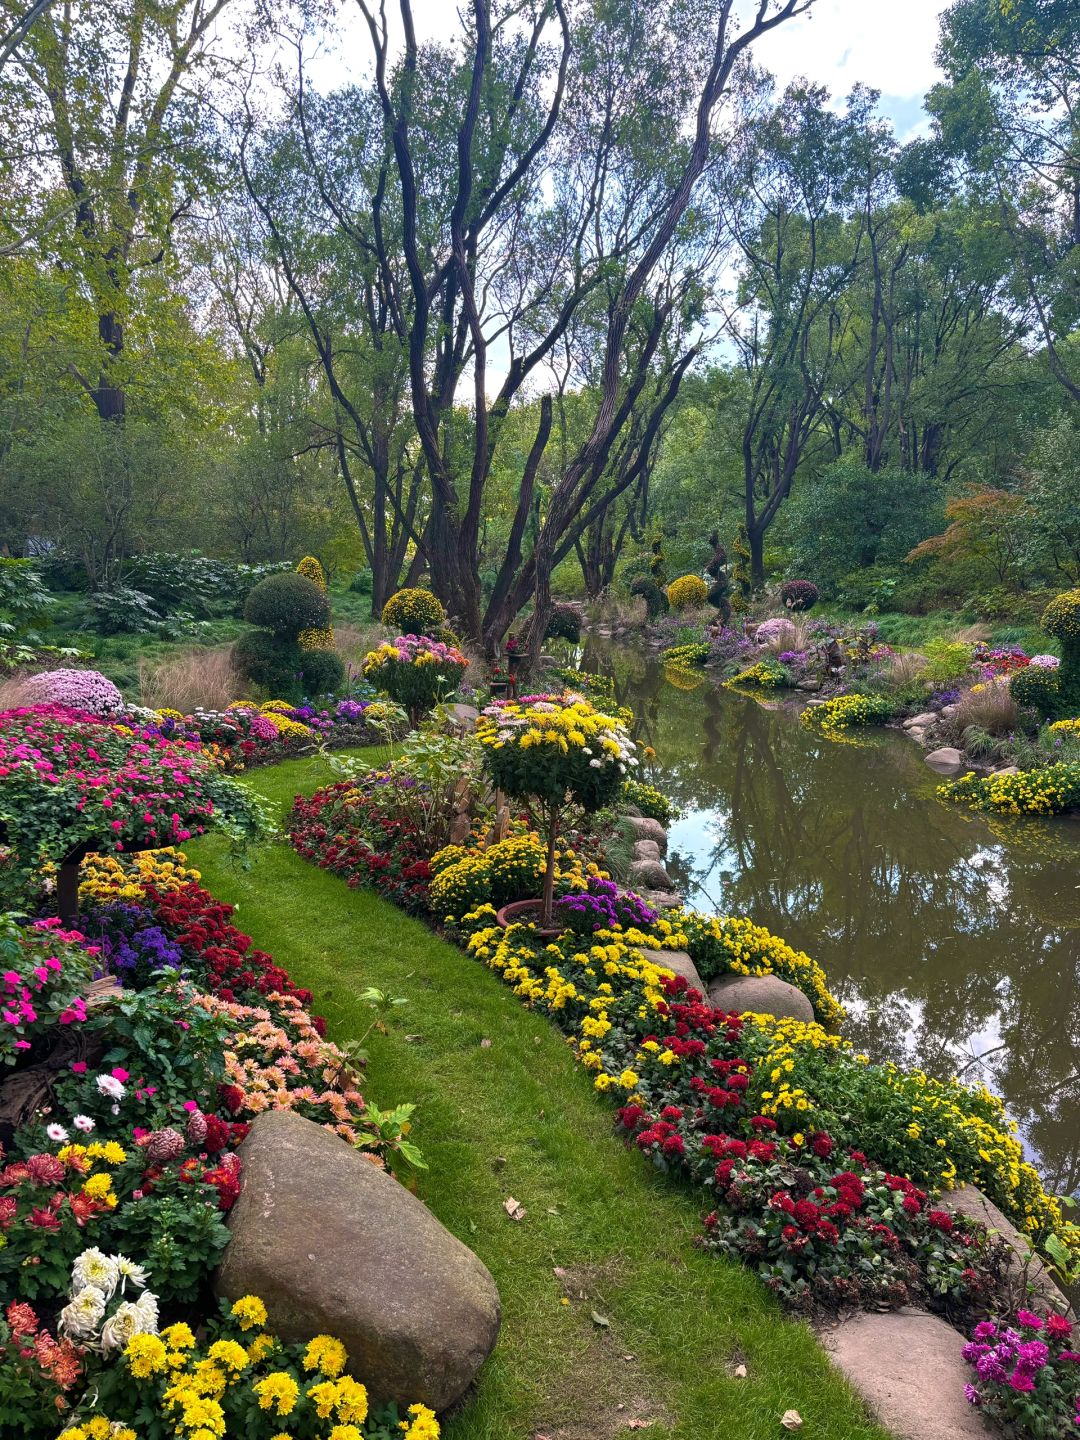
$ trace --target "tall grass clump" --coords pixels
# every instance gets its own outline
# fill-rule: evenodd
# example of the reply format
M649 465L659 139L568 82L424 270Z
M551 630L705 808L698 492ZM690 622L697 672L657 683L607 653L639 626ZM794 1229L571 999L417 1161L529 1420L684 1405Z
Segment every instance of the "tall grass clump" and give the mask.
M187 650L154 662L140 657L138 669L140 701L153 709L172 709L190 715L195 709L222 710L247 692L246 682L234 659L231 646Z

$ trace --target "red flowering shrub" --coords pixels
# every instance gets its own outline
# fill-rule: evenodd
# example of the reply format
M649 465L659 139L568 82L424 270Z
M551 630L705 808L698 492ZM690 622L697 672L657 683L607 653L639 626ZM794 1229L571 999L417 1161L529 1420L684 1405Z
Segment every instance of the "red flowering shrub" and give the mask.
M419 913L425 911L428 885L431 876L430 855L422 833L406 809L398 810L382 802L387 789L402 783L376 773L359 781L346 780L321 789L309 798L297 796L286 826L290 841L302 857L344 878L351 887L368 884L405 909Z

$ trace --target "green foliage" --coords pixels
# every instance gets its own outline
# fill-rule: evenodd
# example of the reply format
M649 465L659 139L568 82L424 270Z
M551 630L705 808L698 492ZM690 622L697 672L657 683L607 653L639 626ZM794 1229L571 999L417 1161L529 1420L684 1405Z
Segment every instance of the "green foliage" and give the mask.
M902 471L898 466L873 471L851 454L829 466L820 475L797 489L789 502L785 520L797 568L813 575L826 592L834 595L844 587L845 579L873 566L897 566L919 541L939 527L943 517L942 485L927 473Z
M1080 650L1080 589L1062 593L1049 602L1044 611L1041 622L1043 629L1049 634L1060 640L1064 649L1074 648Z
M55 601L45 587L38 566L31 560L0 557L0 642L36 642L35 629L47 616Z
M709 658L710 646L704 642L690 642L667 648L661 653L661 657L665 664L685 668L692 668L703 667Z
M922 672L922 678L928 681L939 683L962 678L969 672L972 664L973 648L970 644L942 639L932 639L921 648L928 662Z
M310 697L335 693L342 688L345 678L345 666L339 655L334 650L300 650L300 683L305 694Z
M745 525L740 522L732 548L734 560L731 571L732 592L731 599L731 609L739 614L748 608L753 589L751 570L751 554L748 537Z
M434 637L436 631L445 625L447 619L445 610L440 601L431 592L416 588L398 590L386 603L381 614L381 620L384 625L404 635L426 635Z
M545 633L545 638L557 638L564 639L573 644L577 644L581 637L581 615L576 607L568 604L557 604L552 607Z
M631 594L645 598L648 621L654 621L662 614L666 614L670 606L665 589L650 575L640 575L631 584Z
M252 624L271 632L281 640L295 641L302 630L326 628L330 620L330 606L325 592L306 576L291 572L270 576L258 583L247 596L243 615Z
M363 568L354 575L348 587L350 592L362 596L370 596L373 592L373 576L370 568Z
M612 802L617 807L631 807L644 817L653 819L664 825L669 825L677 813L674 805L659 789L646 782L627 777L623 782Z
M294 640L281 638L266 630L253 629L242 635L234 644L232 654L237 665L246 678L276 698L296 698L299 694L299 675L303 667L302 652Z
M1061 690L1058 670L1040 666L1028 665L1012 674L1009 680L1009 691L1018 705L1035 711L1041 719L1054 719L1061 711Z

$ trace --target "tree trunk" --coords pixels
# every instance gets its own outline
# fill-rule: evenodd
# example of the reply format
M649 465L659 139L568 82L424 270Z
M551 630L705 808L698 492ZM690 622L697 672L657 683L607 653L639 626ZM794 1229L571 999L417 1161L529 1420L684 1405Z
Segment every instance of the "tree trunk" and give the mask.
M125 412L126 397L122 388L110 383L109 363L121 355L123 348L123 329L119 318L113 311L99 316L99 337L106 348L107 358L102 367L98 385L91 393L93 401L102 420L122 420Z

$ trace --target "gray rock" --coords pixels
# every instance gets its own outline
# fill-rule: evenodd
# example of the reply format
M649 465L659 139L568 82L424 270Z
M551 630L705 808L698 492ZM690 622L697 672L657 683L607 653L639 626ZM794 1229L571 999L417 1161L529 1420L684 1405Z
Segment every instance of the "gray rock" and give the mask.
M954 747L942 747L931 752L924 757L927 764L940 773L947 774L958 772L964 766L964 758L962 752Z
M655 963L671 970L685 979L691 987L700 991L703 997L706 995L706 987L689 953L681 950L665 950L658 952L645 952L648 958Z
M814 1012L809 1000L801 990L776 976L753 977L737 975L725 975L713 979L708 986L708 1002L715 1007L742 1014L747 1011L808 1022L814 1020Z
M958 707L955 703L943 706L940 713L943 718L950 719L956 714Z
M351 1368L379 1401L422 1402L441 1412L461 1397L492 1350L500 1327L500 1302L492 1277L479 1259L438 1222L422 1202L337 1136L294 1113L269 1111L258 1116L240 1150L244 1168L241 1194L229 1216L231 1238L216 1278L217 1293L230 1299L256 1293L267 1305L269 1329L287 1341L302 1341L322 1332L338 1336L348 1348Z
M926 1312L908 1308L892 1313L860 1313L820 1335L833 1360L883 1427L897 1440L987 1440L988 1432L977 1409L966 1402L962 1389L973 1373L960 1356L963 1337L945 1321Z
M474 728L480 712L475 706L459 702L455 702L447 707L448 718L454 726L464 732L470 731Z
M934 712L923 712L915 716L905 720L902 728L909 729L917 727L925 729L937 722L939 716Z
M681 894L674 890L652 890L648 888L641 888L634 891L649 906L654 909L673 908L680 906L684 902Z
M633 845L633 860L661 862L661 852L659 844L653 839L639 839Z
M660 849L661 853L666 853L667 843L667 833L663 825L658 821L652 818L635 815L626 815L622 819L633 835L638 839L649 839L654 841Z
M1026 1280L1027 1286L1040 1303L1048 1305L1063 1315L1071 1314L1071 1308L1068 1301L1041 1260L1032 1253L1031 1247L1001 1210L990 1201L979 1188L973 1185L966 1185L962 1188L941 1192L940 1203L964 1216L981 1222L1011 1248L1014 1258L1009 1267L1010 1278L1019 1286Z
M1007 775L1017 775L1021 773L1020 767L1013 765L1001 767L992 773Z
M628 868L627 877L630 883L635 889L643 886L653 890L674 890L674 884L664 866L659 860L633 860Z
M905 731L905 732L912 740L919 744L925 744L926 731L918 727L913 727Z
M814 679L805 679L797 682L795 688L801 691L811 693L821 690L821 681Z

